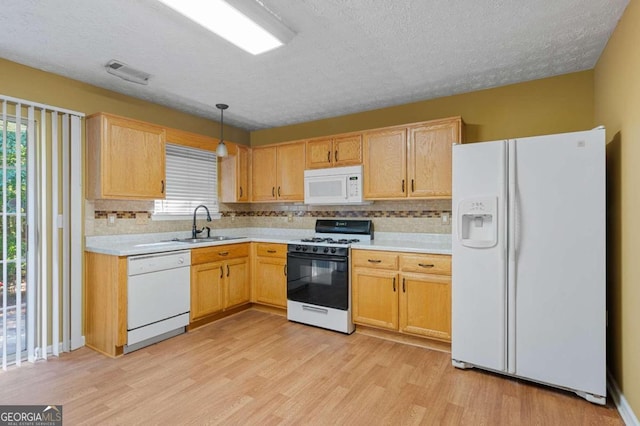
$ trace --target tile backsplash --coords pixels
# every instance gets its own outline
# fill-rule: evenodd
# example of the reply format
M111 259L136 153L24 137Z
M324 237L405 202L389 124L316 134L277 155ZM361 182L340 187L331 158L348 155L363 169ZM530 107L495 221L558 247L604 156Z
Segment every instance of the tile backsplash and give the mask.
M451 233L450 219L448 224L443 224L442 215L451 216L451 200L398 200L396 201L377 201L371 204L354 206L311 206L291 203L220 204L221 218L208 224L212 229L246 227L305 229L313 229L317 218L360 218L373 220L375 230L384 232L431 233L447 234ZM90 236L120 234L190 231L192 224L192 220L154 220L151 215L154 205L153 201L87 200L85 204L85 235ZM110 215L116 216L113 224L107 223ZM207 223L203 220L198 220L198 226L202 227Z

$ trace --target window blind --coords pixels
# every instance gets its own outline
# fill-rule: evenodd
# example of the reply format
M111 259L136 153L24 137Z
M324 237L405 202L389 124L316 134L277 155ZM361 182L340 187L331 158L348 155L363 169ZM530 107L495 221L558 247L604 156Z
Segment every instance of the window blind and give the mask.
M82 224L82 119L85 114L0 94L0 241L2 256L0 263L0 356L2 367L5 371L12 362L19 366L25 357L30 362L83 346L82 319L82 263L77 261L83 254Z
M201 204L206 205L212 214L219 212L217 190L217 158L214 152L185 146L167 143L166 148L166 183L165 200L155 200L154 214L167 215L185 215L192 214L195 207Z

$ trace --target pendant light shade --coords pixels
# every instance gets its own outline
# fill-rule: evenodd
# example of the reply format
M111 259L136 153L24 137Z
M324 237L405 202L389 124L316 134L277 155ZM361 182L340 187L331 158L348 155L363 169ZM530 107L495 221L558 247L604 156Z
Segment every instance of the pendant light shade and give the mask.
M216 104L216 108L220 109L221 114L220 127L220 138L219 143L216 149L216 155L219 157L225 157L229 154L223 138L223 125L224 127L223 116L224 110L228 108L229 106L225 104Z

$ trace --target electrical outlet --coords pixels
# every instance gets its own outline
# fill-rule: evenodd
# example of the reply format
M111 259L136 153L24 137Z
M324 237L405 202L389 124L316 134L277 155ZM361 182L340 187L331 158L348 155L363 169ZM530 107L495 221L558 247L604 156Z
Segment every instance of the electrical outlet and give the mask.
M448 225L450 222L450 217L449 213L442 213L441 216L441 221L443 225Z
M111 213L113 214L108 214L107 219L107 226L115 226L116 218L117 217L115 213Z
M234 213L230 213L231 220L232 222L235 221L236 217L236 214Z
M293 213L291 212L290 211L287 215L287 222L293 222Z

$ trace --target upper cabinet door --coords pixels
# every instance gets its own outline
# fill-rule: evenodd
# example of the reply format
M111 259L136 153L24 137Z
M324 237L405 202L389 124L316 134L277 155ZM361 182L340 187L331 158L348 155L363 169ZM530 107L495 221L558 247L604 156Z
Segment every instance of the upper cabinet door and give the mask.
M306 144L306 169L326 168L332 166L333 154L333 147L332 138L324 138L307 141Z
M98 114L87 119L87 174L88 178L87 195L88 199L162 199L165 195L165 128L141 122L104 114Z
M284 145L277 146L277 170L278 176L276 194L278 200L291 201L304 201L304 178L305 156L305 142L298 142Z
M364 173L363 180L364 188L364 199L376 199L405 198L407 189L406 174L407 133L405 128L395 128L364 133Z
M272 201L276 200L277 173L277 149L274 145L270 147L260 147L252 149L252 197L253 201Z
M225 157L219 158L219 167L218 171L220 192L219 196L221 201L226 203L243 202L247 202L250 200L249 193L249 178L250 150L247 146L233 144L226 142L229 154Z
M362 134L345 135L311 140L306 142L306 169L312 169L354 165L362 164Z
M461 120L458 118L409 128L408 177L408 197L420 197L447 198L451 197L451 163L452 143L461 143Z
M362 164L362 137L361 133L356 135L349 135L336 137L333 141L333 166L345 166Z
M246 202L250 200L250 185L249 187L250 179L250 148L243 146L238 146L237 172L238 180L238 184L236 190L237 196L237 200L241 202Z

